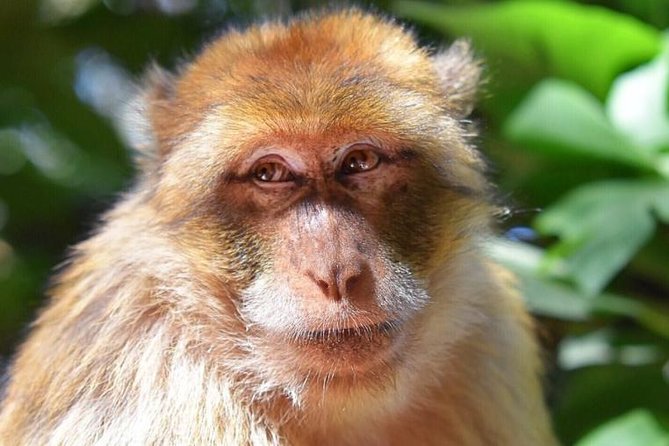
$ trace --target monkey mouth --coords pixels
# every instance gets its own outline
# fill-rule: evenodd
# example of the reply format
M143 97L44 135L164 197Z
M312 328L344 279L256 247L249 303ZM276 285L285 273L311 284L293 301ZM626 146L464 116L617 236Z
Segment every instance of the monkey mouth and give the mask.
M385 338L392 337L399 329L399 321L385 321L380 323L343 328L331 328L319 330L308 331L296 337L296 342L304 344L330 344L335 345L351 343L373 343Z
M335 377L354 377L360 379L370 373L380 377L381 370L390 370L393 364L400 358L405 340L404 321L395 319L356 325L350 323L344 326L335 324L314 330L303 329L288 333L266 332L265 336L271 348L265 352L284 367L288 363L291 370L305 376L328 376L329 381Z
M298 369L306 368L317 373L324 373L334 376L341 376L350 375L359 376L383 364L389 364L395 355L401 334L401 325L399 321L386 321L378 323L342 328L332 328L304 332L294 337L290 343L292 353L298 360Z

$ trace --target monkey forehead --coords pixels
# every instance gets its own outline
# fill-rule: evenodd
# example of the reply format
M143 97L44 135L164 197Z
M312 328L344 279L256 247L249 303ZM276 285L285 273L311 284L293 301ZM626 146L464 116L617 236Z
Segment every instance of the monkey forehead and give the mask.
M280 143L307 144L313 143L322 148L341 146L362 139L375 138L388 148L404 145L419 146L429 151L430 147L443 146L445 141L456 142L459 138L459 128L457 122L444 115L420 93L398 89L387 88L382 95L377 91L338 89L328 89L325 81L317 81L323 85L314 91L306 86L280 86L253 94L241 93L232 104L224 104L209 108L202 116L201 123L220 122L217 126L205 125L208 129L218 129L208 132L209 138L224 146L231 145L240 148L247 144L251 146Z
M417 45L411 33L400 26L387 20L355 10L348 10L317 16L308 16L285 24L270 23L250 28L243 32L229 32L210 44L186 71L177 84L175 93L179 101L191 110L206 111L219 104L254 103L268 110L276 109L287 110L315 108L322 114L331 110L340 117L342 111L335 106L374 106L370 99L394 91L412 92L435 101L442 96L434 67L427 52Z

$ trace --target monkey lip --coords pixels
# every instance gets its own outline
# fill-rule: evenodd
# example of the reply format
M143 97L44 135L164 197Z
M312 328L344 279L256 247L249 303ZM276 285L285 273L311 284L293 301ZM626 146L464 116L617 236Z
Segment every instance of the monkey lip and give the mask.
M365 342L363 341L373 342L376 338L383 337L390 337L398 330L400 325L398 321L385 321L379 323L342 328L332 328L321 330L309 331L295 338L298 343L316 344L331 343Z

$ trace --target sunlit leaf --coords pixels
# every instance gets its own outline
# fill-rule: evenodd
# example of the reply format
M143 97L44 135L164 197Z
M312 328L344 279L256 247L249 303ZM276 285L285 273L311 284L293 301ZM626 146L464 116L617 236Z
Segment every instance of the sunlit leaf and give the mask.
M669 78L669 39L667 39L667 48L653 61L617 78L613 85L607 101L606 111L612 123L630 139L640 145L656 149L669 146L669 114L668 110Z
M559 319L575 321L583 321L588 319L591 313L592 308L588 300L581 297L571 288L563 284L556 283L530 275L524 274L518 274L520 281L520 290L526 301L529 310L535 314Z
M615 129L608 120L601 105L597 99L577 85L559 80L546 80L538 85L515 111L505 124L504 132L510 139L540 151L551 152L558 154L566 153L577 154L611 161L615 161L641 168L654 170L655 166L652 157L647 153L637 148L622 134Z
M560 343L558 353L558 363L563 370L570 370L586 366L611 364L616 363L629 366L651 365L660 363L666 356L666 350L662 350L661 346L648 341L644 342L626 339L613 330L609 329L601 329L585 334L568 336Z
M552 282L539 276L539 271L544 252L538 248L524 243L497 240L487 245L487 251L491 256L514 272L519 277L519 289L529 309L535 314L566 320L580 321L588 319L592 310L592 303L566 285Z
M661 37L657 30L631 17L601 8L581 5L571 2L537 1L518 1L496 2L459 7L432 4L418 1L400 1L395 4L395 10L401 15L423 22L447 33L472 36L477 47L483 49L489 64L497 69L501 67L497 61L505 61L501 71L510 70L522 76L544 69L541 75L547 74L575 81L601 97L605 95L611 82L617 74L633 65L652 58L659 51ZM494 73L504 76L509 73Z
M669 314L640 300L611 293L601 293L594 296L587 294L571 285L551 278L544 269L546 253L543 249L525 243L493 238L486 245L486 252L494 259L514 272L519 279L518 287L529 309L535 314L570 321L581 321L589 319L595 315L630 318L654 334L669 340ZM558 259L553 266L560 270L566 270L570 265L567 259Z
M536 221L537 227L541 233L559 235L560 241L550 249L551 255L559 259L561 274L573 280L580 290L589 295L597 294L651 236L655 227L654 215L666 212L667 202L669 195L669 183L648 181L610 181L590 184L580 187L546 210Z
M95 6L100 1L96 0L40 0L40 18L46 22L55 23L73 19L84 14Z
M577 443L576 446L669 446L669 432L662 427L649 411L643 410L636 410L617 418L605 424L589 434Z
M75 184L80 181L77 175L83 156L83 152L67 138L55 131L48 124L41 124L30 126L25 126L18 131L20 146L26 158L45 176L56 182L66 184Z

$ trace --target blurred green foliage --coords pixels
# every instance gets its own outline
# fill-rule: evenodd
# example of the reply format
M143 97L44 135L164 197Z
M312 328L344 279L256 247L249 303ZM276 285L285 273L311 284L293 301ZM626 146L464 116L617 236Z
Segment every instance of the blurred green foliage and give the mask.
M541 318L546 345L554 354L548 378L556 428L563 442L580 446L669 445L669 96L669 39L662 34L669 25L669 0L526 1L398 1L374 2L374 7L413 22L424 41L469 36L486 62L488 79L476 119L484 130L481 147L492 160L501 194L513 196L512 213L502 224L509 236L491 244L490 252L516 272L530 308ZM99 213L129 181L131 170L121 124L114 119L113 109L124 106L119 91L153 59L171 68L228 23L245 23L259 16L286 14L322 3L314 1L120 0L30 0L0 4L0 53L4 57L0 78L0 357L9 355L39 304L51 268L65 257L65 248L86 236Z

